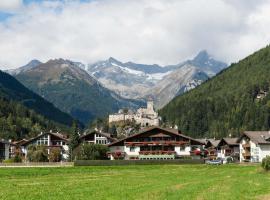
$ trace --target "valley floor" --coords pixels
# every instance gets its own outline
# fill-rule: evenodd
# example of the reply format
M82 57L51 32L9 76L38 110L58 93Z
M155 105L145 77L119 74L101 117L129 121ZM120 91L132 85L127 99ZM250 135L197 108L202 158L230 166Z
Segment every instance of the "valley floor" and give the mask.
M135 199L161 199L159 200L168 199L270 199L270 173L266 173L262 171L259 165L230 165L218 166L196 165L156 165L148 166L126 166L104 167L77 167L55 168L0 168L0 199L10 200L11 199L48 199L52 200L65 199Z

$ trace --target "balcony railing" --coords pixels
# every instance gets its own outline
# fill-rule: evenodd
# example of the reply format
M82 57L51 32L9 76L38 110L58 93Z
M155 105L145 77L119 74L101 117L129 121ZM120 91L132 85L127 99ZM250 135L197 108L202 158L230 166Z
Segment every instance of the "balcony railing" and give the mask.
M128 146L139 146L154 145L175 145L173 146L179 145L183 145L188 144L188 142L182 141L148 141L146 142L125 142L125 145Z
M177 153L174 151L140 151L139 154L142 155L172 155Z

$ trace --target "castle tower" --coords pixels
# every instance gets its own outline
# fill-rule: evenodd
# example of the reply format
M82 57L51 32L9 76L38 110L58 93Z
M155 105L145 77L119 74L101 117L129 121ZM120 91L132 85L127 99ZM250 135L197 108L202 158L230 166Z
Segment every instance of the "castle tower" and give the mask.
M150 111L154 111L154 104L153 100L148 100L147 103L147 110Z

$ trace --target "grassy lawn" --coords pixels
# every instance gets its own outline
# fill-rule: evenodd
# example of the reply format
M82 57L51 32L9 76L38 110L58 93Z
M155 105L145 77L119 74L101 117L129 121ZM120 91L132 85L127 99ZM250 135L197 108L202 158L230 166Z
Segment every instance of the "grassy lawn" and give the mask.
M192 165L159 165L151 166L126 166L104 167L78 167L56 168L0 168L0 199L6 200L13 199L36 199L47 199L51 200L56 199L62 200L71 199L118 199L181 199L270 199L270 173L263 172L259 166L228 165L220 166Z

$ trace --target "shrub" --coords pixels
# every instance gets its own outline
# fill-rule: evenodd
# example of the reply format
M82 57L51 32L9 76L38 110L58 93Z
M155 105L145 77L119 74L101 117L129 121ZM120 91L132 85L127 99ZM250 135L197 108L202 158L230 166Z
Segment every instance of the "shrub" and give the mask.
M82 143L74 152L74 154L77 160L103 160L108 159L107 157L108 147L103 145L97 144L90 144Z
M28 150L27 157L30 162L48 162L48 153L47 149L43 146L32 145L28 147Z
M263 169L266 169L264 170L269 171L270 169L270 156L266 156L262 161L262 165Z
M22 162L22 160L21 156L17 155L13 156L15 157L5 160L3 160L3 163L18 163Z
M50 162L60 162L62 157L61 153L61 149L57 147L54 147L50 149L50 153L48 157Z

